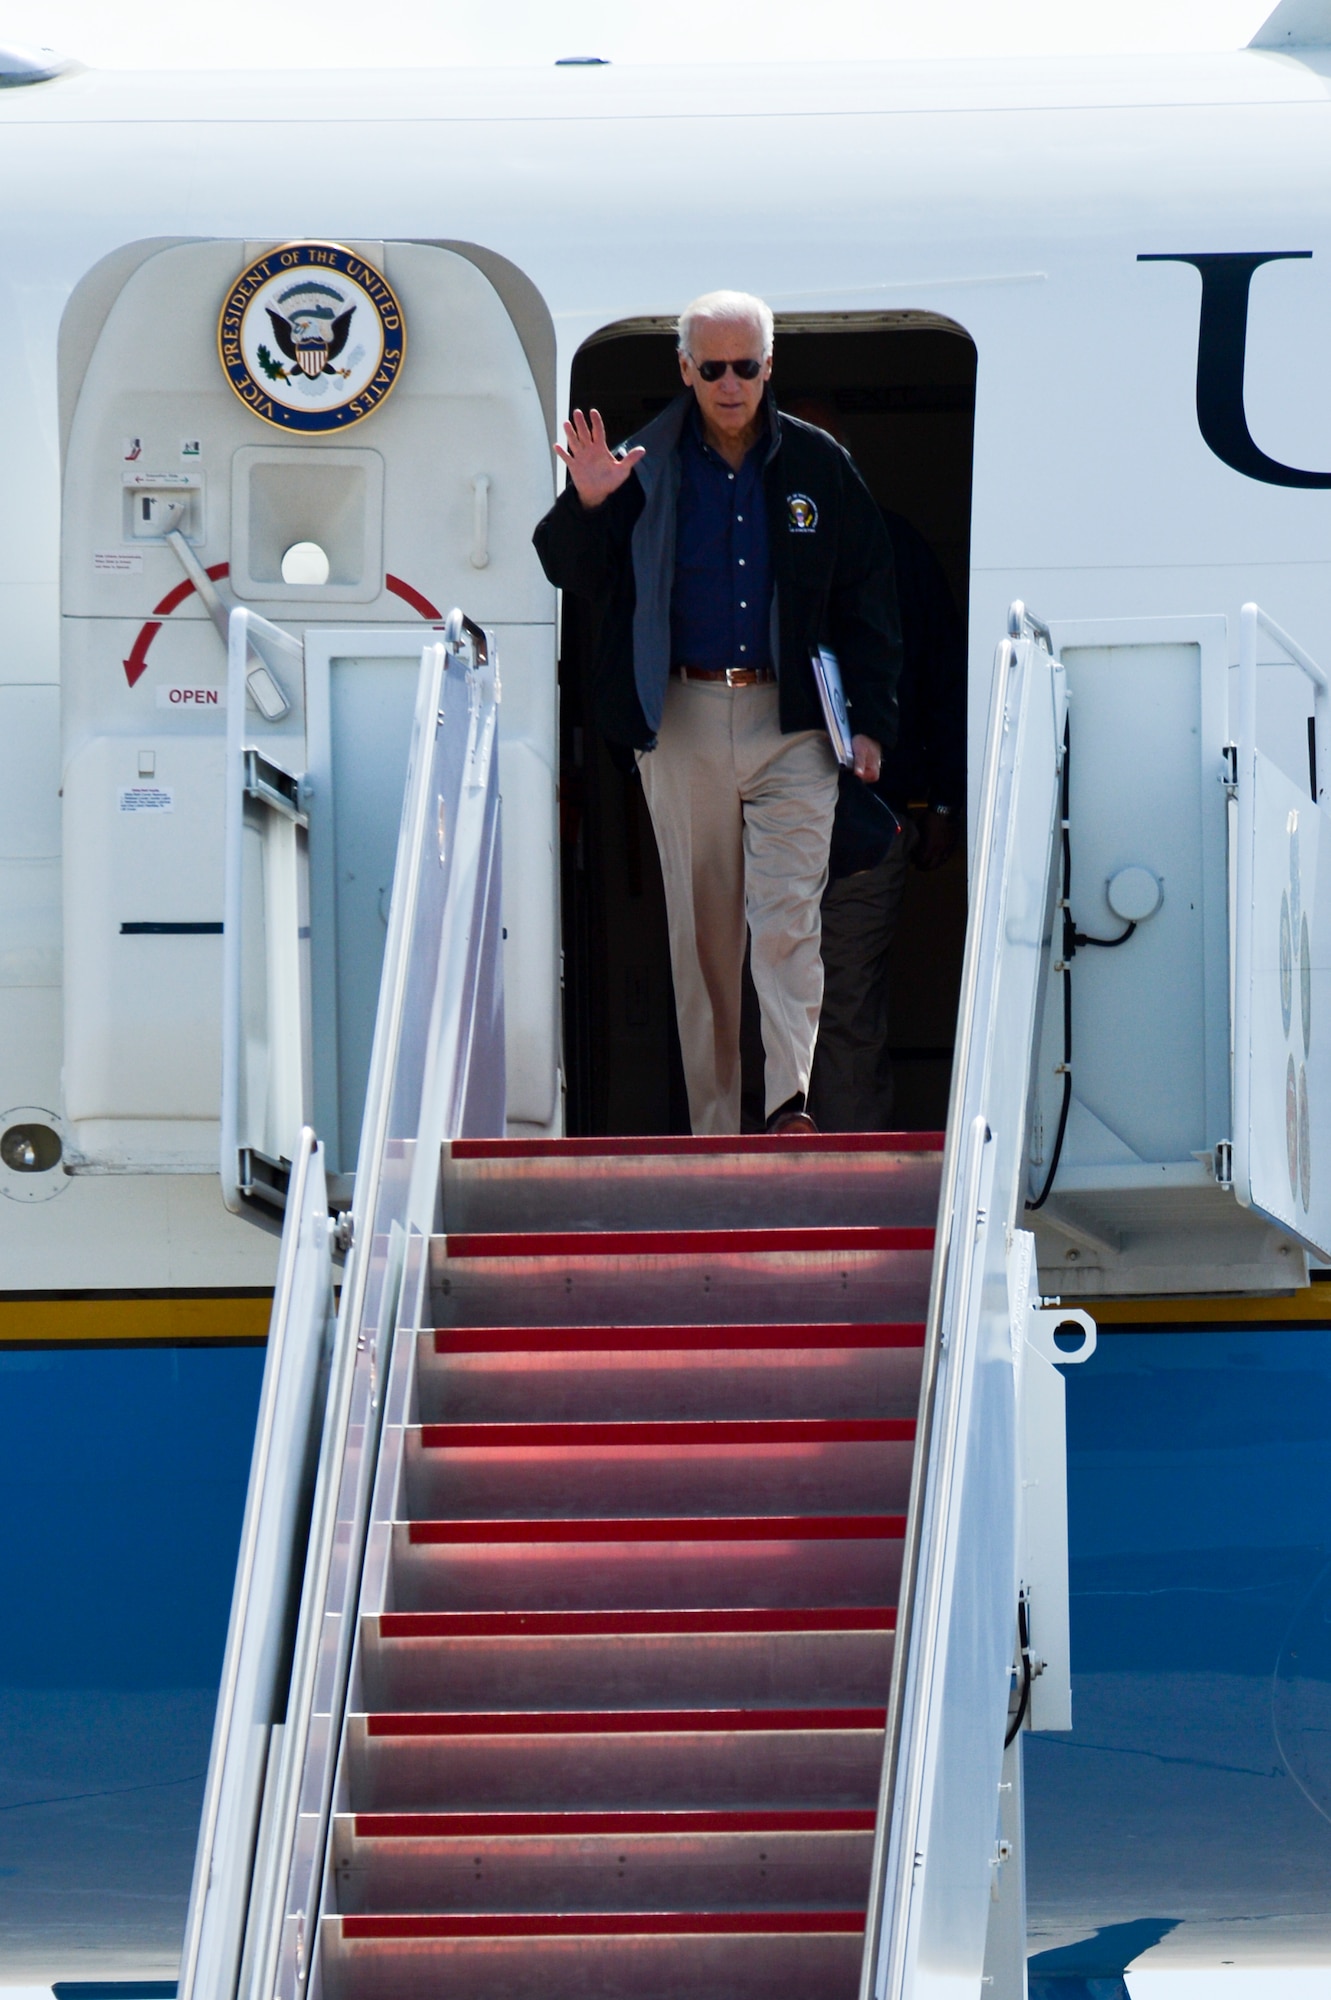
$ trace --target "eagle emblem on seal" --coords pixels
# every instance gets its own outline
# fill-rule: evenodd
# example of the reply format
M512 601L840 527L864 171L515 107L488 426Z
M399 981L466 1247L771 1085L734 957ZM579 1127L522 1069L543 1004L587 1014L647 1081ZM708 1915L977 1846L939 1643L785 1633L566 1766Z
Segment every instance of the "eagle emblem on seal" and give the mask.
M270 380L288 379L295 369L314 381L326 373L347 377L351 371L333 366L347 344L356 310L355 303L348 305L343 293L320 280L296 284L279 295L278 305L264 307L278 348L293 368L275 362L264 344L258 350L261 366Z

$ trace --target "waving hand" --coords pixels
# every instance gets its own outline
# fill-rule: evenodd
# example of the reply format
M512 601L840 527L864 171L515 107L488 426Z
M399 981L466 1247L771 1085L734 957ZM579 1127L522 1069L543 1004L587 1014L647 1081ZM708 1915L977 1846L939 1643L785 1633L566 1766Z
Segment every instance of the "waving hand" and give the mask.
M584 508L592 509L600 505L627 480L636 465L646 454L644 448L638 447L618 457L607 446L604 424L599 411L592 409L589 423L582 410L574 410L571 421L564 424L566 446L555 444L554 451L568 468L570 477Z

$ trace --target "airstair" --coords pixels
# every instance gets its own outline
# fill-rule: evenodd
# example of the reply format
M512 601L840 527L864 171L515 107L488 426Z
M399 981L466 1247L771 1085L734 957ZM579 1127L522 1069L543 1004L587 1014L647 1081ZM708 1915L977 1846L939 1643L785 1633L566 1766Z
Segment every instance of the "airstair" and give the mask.
M311 1129L258 1193L284 1202L284 1246L181 1976L184 2000L470 2000L763 1995L768 2000L1024 1991L1018 1729L1068 1726L1062 1395L1054 1330L1070 1323L1087 1354L1095 1335L1084 1315L1041 1309L1022 1211L1031 1059L1056 890L1063 670L1019 609L996 665L948 1133L791 1139L511 1139L503 1137L503 1005L497 970L499 871L492 646L457 614L423 660L352 1209L331 1215L322 1147ZM236 742L251 828L272 824L288 866L298 789ZM251 1045L229 1134L274 1129ZM238 714L249 645L263 656L257 629L232 661ZM346 1267L334 1313L334 1256Z
M431 1245L422 1320L398 1350L386 1413L360 1632L331 1840L335 1900L319 1930L329 1991L350 1995L853 1992L862 1949L938 1190L939 1148L888 1139L851 1152L840 1142L637 1142L628 1146L457 1141L443 1175L443 1232Z

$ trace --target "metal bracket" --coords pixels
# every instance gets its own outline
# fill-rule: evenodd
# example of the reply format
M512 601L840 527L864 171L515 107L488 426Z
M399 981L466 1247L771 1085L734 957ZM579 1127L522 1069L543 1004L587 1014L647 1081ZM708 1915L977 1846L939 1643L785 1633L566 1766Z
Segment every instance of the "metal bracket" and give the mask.
M246 795L279 811L299 825L308 826L306 803L307 783L303 776L297 776L272 763L252 746L244 749L244 788Z
M1033 1309L1029 1315L1027 1340L1034 1349L1055 1365L1078 1364L1088 1360L1095 1351L1097 1340L1097 1325L1089 1313L1081 1308L1062 1307L1054 1309ZM1066 1349L1058 1345L1055 1336L1059 1331L1076 1328L1083 1336L1080 1346Z
M279 1214L285 1213L293 1163L284 1158L274 1159L253 1148L242 1147L239 1152L238 1191L245 1198Z

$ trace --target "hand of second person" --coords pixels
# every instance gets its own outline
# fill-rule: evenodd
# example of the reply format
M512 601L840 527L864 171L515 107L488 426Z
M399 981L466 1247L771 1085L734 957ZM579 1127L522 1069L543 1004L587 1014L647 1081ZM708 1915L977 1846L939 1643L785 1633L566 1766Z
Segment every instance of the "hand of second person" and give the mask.
M855 734L852 738L852 748L854 755L854 774L866 784L875 784L881 772L881 748L877 741L865 735Z
M570 477L584 508L596 508L628 479L637 463L647 454L640 446L618 457L608 446L601 413L594 409L590 412L590 422L581 410L575 409L564 427L566 446L554 445L554 452L568 468Z

